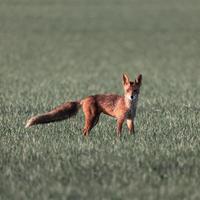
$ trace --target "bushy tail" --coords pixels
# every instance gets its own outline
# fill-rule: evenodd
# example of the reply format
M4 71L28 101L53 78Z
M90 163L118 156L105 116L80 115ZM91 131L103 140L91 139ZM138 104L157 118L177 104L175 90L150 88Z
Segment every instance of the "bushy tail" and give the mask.
M61 105L57 107L49 112L36 116L31 117L27 122L25 127L27 128L34 125L39 124L48 123L52 122L59 121L69 118L77 114L78 111L81 105L79 101L74 101L76 102L68 102Z

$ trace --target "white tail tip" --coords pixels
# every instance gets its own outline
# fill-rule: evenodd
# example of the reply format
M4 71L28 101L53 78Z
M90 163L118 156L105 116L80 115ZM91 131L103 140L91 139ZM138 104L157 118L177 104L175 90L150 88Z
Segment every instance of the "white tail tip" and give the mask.
M29 119L26 124L25 127L26 128L30 127L32 124L32 119Z

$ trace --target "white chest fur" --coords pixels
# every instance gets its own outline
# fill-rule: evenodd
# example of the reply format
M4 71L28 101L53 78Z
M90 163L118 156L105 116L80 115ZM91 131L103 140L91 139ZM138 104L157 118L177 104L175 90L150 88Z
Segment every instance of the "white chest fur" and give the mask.
M137 96L133 99L127 99L126 102L128 109L128 110L126 114L126 118L129 119L134 119L136 115L137 105L138 100L138 96Z

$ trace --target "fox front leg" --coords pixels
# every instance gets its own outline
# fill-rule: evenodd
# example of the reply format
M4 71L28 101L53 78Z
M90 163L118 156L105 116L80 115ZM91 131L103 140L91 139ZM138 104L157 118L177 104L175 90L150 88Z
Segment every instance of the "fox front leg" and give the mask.
M135 132L134 127L134 121L131 119L127 119L127 126L129 130L129 134L133 134Z
M117 136L120 136L121 135L122 127L123 123L125 119L123 118L118 118L117 121Z

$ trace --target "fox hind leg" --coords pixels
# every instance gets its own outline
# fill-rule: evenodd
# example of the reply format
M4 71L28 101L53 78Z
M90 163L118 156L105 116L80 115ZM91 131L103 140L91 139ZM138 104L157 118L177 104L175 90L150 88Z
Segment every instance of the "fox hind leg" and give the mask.
M88 136L90 131L98 122L100 114L98 111L96 104L93 98L90 98L86 99L83 103L83 110L85 117L85 125L83 131L84 136Z
M99 118L99 114L95 115L97 116L85 116L85 125L83 130L83 134L84 136L88 136L90 131L98 122Z

